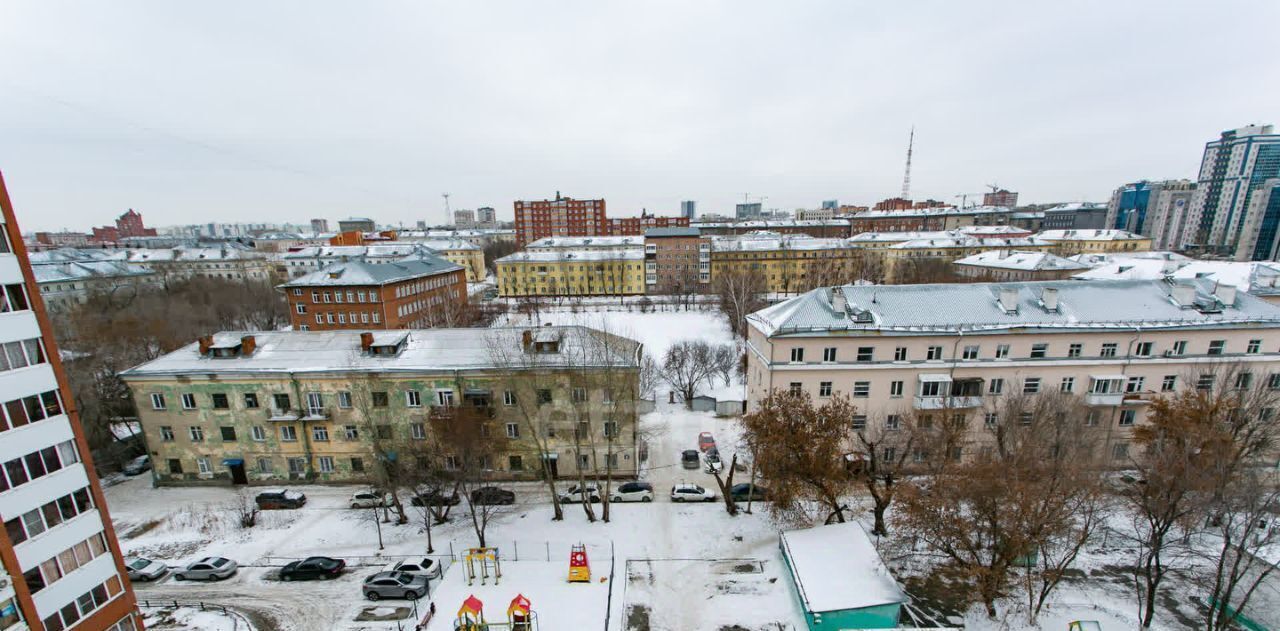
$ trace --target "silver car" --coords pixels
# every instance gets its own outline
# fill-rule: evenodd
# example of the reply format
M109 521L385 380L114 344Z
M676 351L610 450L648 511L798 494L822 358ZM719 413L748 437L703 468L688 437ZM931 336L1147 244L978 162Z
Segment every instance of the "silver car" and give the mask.
M427 594L427 583L428 579L424 576L415 575L404 572L379 572L366 578L362 587L365 597L370 600L378 600L384 598L397 598L415 600Z
M170 570L166 564L143 557L127 557L125 561L128 576L131 580L138 581L153 581L162 577Z
M236 573L238 566L235 561L221 557L207 557L195 561L182 568L174 573L174 580L222 580L228 578Z
M441 565L437 560L430 558L415 558L397 562L386 568L386 572L402 572L410 574L424 576L430 579L440 579L442 574Z

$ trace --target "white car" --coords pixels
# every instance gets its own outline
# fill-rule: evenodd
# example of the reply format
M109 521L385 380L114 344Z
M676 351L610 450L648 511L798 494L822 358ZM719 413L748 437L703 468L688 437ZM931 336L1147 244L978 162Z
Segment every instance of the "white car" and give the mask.
M390 495L371 490L355 492L352 496L350 502L350 507L354 509L359 508L371 508L387 506L393 503Z
M151 581L156 580L162 577L170 570L166 564L143 557L127 557L125 561L127 573L130 579L136 581Z
M441 564L435 559L426 557L422 558L416 558L399 561L386 567L383 571L390 572L402 572L414 575L422 576L433 580L441 578L442 574Z
M614 488L611 494L611 501L616 502L651 502L653 499L653 488L651 484L646 482L626 482Z
M673 485L671 492L671 498L673 502L700 501L713 501L718 497L715 493L696 484L684 483Z
M591 502L601 502L601 497L598 488L594 484L585 485L585 491L577 485L571 485L565 493L561 494L560 501L563 503L579 503L584 501L584 495Z

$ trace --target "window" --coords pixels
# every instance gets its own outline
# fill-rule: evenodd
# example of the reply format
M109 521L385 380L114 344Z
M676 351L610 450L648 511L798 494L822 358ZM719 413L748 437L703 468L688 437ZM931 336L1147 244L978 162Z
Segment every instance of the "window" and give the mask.
M194 394L190 393L183 393L181 396L182 405L183 409L190 410L196 409L196 400Z
M1074 390L1075 377L1063 377L1060 384L1060 391L1066 393L1072 393Z
M1101 412L1095 409L1096 410L1089 410L1085 422L1086 426L1092 427L1096 427L1099 423Z
M536 393L537 399L539 405L549 404L553 402L553 394L551 389L538 389Z
M830 397L832 393L832 382L828 381L824 381L819 383L819 397Z
M306 459L301 457L292 457L287 459L287 461L290 475L300 475L306 473L307 463Z
M161 426L160 429L161 440L164 442L173 442L175 439L175 434L173 428L170 426Z
M182 474L183 470L181 460L177 459L168 459L168 469L171 474Z
M1210 391L1213 389L1214 379L1214 375L1211 373L1203 373L1199 376L1196 387L1200 391Z
M575 403L582 403L587 401L587 393L585 388L581 387L574 387L572 390L572 401Z
M421 407L421 395L419 391L415 390L409 390L405 392L406 398L406 405L409 407Z
M1025 426L1029 426L1033 423L1034 417L1033 412L1023 412L1019 414L1019 421L1020 425Z
M965 346L962 353L962 358L965 360L977 360L979 357L979 351L980 347L976 345L972 345L968 346Z
M921 383L920 394L923 397L938 397L943 395L945 389L944 385L949 382L939 381L925 381Z
M867 416L864 414L854 414L851 421L853 430L861 430L865 429L867 421Z
M220 409L222 410L229 409L229 400L227 394L223 393L215 393L211 395L211 402L213 409Z
M993 428L997 426L998 422L998 414L989 412L984 414L984 427L989 428Z
M225 442L234 442L236 439L236 431L234 427L230 426L220 426L220 431L221 439Z
M1169 352L1170 355L1176 356L1180 356L1185 354L1187 342L1184 340L1174 342Z
M256 425L251 427L251 437L253 441L261 442L266 440L266 434L265 429L261 426Z
M519 424L515 423L506 423L506 434L507 438L512 439L516 439L520 438Z
M802 393L802 384L799 382L789 382L789 394L792 396L800 396Z
M900 380L890 381L890 397L899 397L903 396L904 386L904 382Z
M890 414L886 416L886 425L885 423L886 430L893 431L901 429L902 421L901 415L895 414Z
M932 361L941 360L943 357L943 346L930 346L927 350L927 355L926 359Z
M437 398L437 402L439 406L449 407L454 405L454 393L450 390L439 390L436 392Z
M295 312L298 314L306 314L306 305L300 302L295 304Z
M1118 443L1113 445L1112 450L1112 456L1113 460L1126 460L1128 457L1128 449L1129 445L1126 443Z
M859 362L869 362L873 361L874 347L858 347L857 351L856 360ZM829 349L832 350L834 356L834 349Z
M1117 343L1104 343L1101 347L1100 353L1100 357L1115 357L1117 350Z
M618 423L615 421L604 421L604 437L610 439L618 437Z
M823 349L823 361L829 363L835 362L837 349L834 347L828 347Z
M871 386L869 381L859 381L854 382L852 394L856 398L868 398L869 396Z
M1082 353L1082 343L1071 343L1068 348L1067 357L1070 358L1076 358L1081 357Z
M212 472L209 458L205 457L200 457L196 459L198 474L208 474Z
M1024 379L1023 386L1023 394L1034 394L1040 392L1041 379L1037 377L1029 377Z
M1136 417L1136 410L1127 409L1125 410L1121 410L1118 423L1122 427L1132 426L1134 424Z
M337 393L337 400L339 408L344 409L350 409L352 406L351 392L347 391L341 391Z
M1248 341L1246 349L1246 353L1251 354L1256 354L1260 352L1261 343L1261 339L1254 339Z
M517 455L508 456L508 471L523 471L523 461L521 456Z
M364 472L363 459L358 457L352 457L350 460L351 464L351 468L352 472Z
M321 473L330 473L334 472L334 459L330 456L320 456L317 460L318 468Z
M1268 376L1268 388L1271 390L1280 390L1280 373L1275 373Z
M320 442L329 442L329 434L327 426L323 425L317 425L312 427L312 440Z
M345 425L344 428L344 439L350 441L359 439L359 432L357 426L353 425Z
M370 392L370 398L372 406L381 408L389 406L389 396L387 392L383 391Z
M1164 392L1169 392L1174 391L1176 387L1177 377L1176 375L1165 375L1162 380L1161 391Z
M908 355L907 347L896 347L894 355L894 361L907 361Z
M803 362L804 360L804 348L792 348L790 352L790 361L794 363Z
M383 440L389 440L393 438L393 434L392 427L387 424L380 424L375 426L375 434L378 439Z
M516 404L516 400L515 393L510 390L505 390L503 393L503 402L505 406L513 406Z
M1047 356L1048 344L1044 343L1032 344L1029 357L1032 358L1044 358Z
M1250 388L1252 384L1253 375L1249 372L1240 372L1235 375L1234 384L1235 389L1242 390Z
M1209 343L1207 355L1223 355L1225 348L1225 340L1214 340Z
M274 394L272 397L274 407L279 410L290 410L290 399L288 394Z
M988 393L992 395L1001 395L1003 392L1004 378L992 378L988 385Z
M204 438L204 433L202 428L197 426L190 426L189 429L189 434L191 442L203 442Z
M293 442L297 441L297 437L296 428L291 425L282 425L280 429L281 440L287 442Z
M259 401L256 393L245 393L243 396L245 409L255 409L259 407Z
M270 458L262 457L256 458L257 471L262 474L269 474L273 473L273 467Z
M1136 345L1135 351L1135 355L1141 357L1150 357L1153 349L1153 342L1141 342Z
M1009 355L1010 349L1010 345L1006 344L1002 344L997 346L995 354L995 359L1007 359Z
M410 423L410 434L412 439L417 440L426 440L426 433L425 424L421 423Z
M1142 392L1145 384L1145 377L1139 376L1130 376L1127 381L1125 393L1137 393Z
M151 403L154 410L166 410L166 402L163 394L153 393L151 396Z

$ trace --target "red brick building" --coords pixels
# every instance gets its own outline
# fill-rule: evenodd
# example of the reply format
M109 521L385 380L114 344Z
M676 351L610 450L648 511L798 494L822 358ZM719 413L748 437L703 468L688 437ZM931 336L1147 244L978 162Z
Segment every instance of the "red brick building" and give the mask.
M538 239L555 236L593 236L610 234L604 199L579 200L563 197L557 192L555 200L527 201L514 201L516 238L517 245L521 247Z
M93 228L93 233L90 240L96 242L116 242L123 238L132 237L152 237L157 236L157 230L145 227L141 214L132 209L130 209L115 220L115 226L105 226Z
M647 230L655 228L674 228L687 227L691 224L688 217L658 217L642 211L642 215L638 217L629 217L608 219L608 236L625 236L645 234Z
M645 236L646 293L678 295L704 292L710 284L711 266L711 248L710 239L702 236L697 228L673 227L649 229Z
M388 263L373 263L358 261L334 264L281 285L290 306L291 321L296 330L380 329L404 329L456 325L460 314L467 303L465 268L435 256L425 255L417 258Z

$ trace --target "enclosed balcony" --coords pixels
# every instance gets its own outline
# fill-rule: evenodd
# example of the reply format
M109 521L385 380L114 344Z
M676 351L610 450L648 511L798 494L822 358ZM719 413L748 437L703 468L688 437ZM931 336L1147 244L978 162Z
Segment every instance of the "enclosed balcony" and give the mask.
M960 409L980 407L982 403L983 379L975 377L954 378L948 374L920 374L919 379L919 387L914 399L913 408L920 410Z

